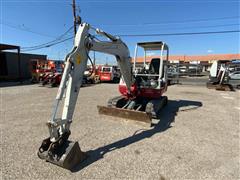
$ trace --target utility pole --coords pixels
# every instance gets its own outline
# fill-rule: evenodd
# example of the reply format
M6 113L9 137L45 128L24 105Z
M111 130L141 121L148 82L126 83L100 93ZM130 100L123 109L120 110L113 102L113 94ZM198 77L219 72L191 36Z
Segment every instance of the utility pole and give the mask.
M108 57L106 57L106 65L108 65Z
M74 37L76 34L77 29L76 24L76 7L75 0L72 0L72 4L73 2L72 6L73 10L74 24Z
M77 25L81 24L81 17L78 15L76 15L76 4L75 0L72 0L72 6L74 21L74 37L76 35L77 31Z
M95 52L96 51L93 51L94 55L93 53L94 57L93 61L94 67L96 63Z

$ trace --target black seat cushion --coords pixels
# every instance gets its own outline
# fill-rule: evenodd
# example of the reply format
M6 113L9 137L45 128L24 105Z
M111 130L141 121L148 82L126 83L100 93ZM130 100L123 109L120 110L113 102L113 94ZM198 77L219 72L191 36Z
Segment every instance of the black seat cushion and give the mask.
M160 58L153 58L150 63L150 65L149 69L150 73L155 74L159 74L160 60Z

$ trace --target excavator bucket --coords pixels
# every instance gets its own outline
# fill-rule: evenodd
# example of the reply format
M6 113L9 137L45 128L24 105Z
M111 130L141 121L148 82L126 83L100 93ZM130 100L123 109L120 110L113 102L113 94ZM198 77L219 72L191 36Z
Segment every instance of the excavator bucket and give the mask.
M97 106L99 114L107 115L109 116L118 117L126 119L138 121L147 123L151 123L151 114L145 112L132 110L125 109L119 108L115 108L103 106Z
M44 140L40 148L39 147L38 156L39 158L47 161L48 162L52 163L66 169L71 170L81 162L87 158L86 154L83 152L81 150L78 143L79 142L67 141L60 146L59 146L52 151L49 151L49 149L51 149L53 147L51 141L50 143L50 138L48 138Z

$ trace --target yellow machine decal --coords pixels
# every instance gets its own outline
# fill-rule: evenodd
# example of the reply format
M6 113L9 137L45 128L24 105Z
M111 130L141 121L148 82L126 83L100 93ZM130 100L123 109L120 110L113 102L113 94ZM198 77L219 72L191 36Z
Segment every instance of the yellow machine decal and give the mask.
M81 56L78 54L76 57L76 63L79 64L81 63Z

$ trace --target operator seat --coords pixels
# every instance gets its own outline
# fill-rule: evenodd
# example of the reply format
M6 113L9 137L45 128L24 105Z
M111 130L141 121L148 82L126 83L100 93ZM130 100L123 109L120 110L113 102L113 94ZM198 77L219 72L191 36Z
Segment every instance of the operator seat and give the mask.
M149 69L149 73L152 74L156 74L158 75L159 74L160 62L160 58L153 58L150 63ZM167 82L161 81L161 87L165 87L165 83ZM163 72L161 77L160 78L163 78L164 74L164 72ZM156 80L159 78L156 76L155 79ZM163 70L165 66L163 63ZM152 77L150 77L152 78L154 78Z
M153 74L159 74L160 62L160 58L153 58L150 63L149 70L150 73Z

